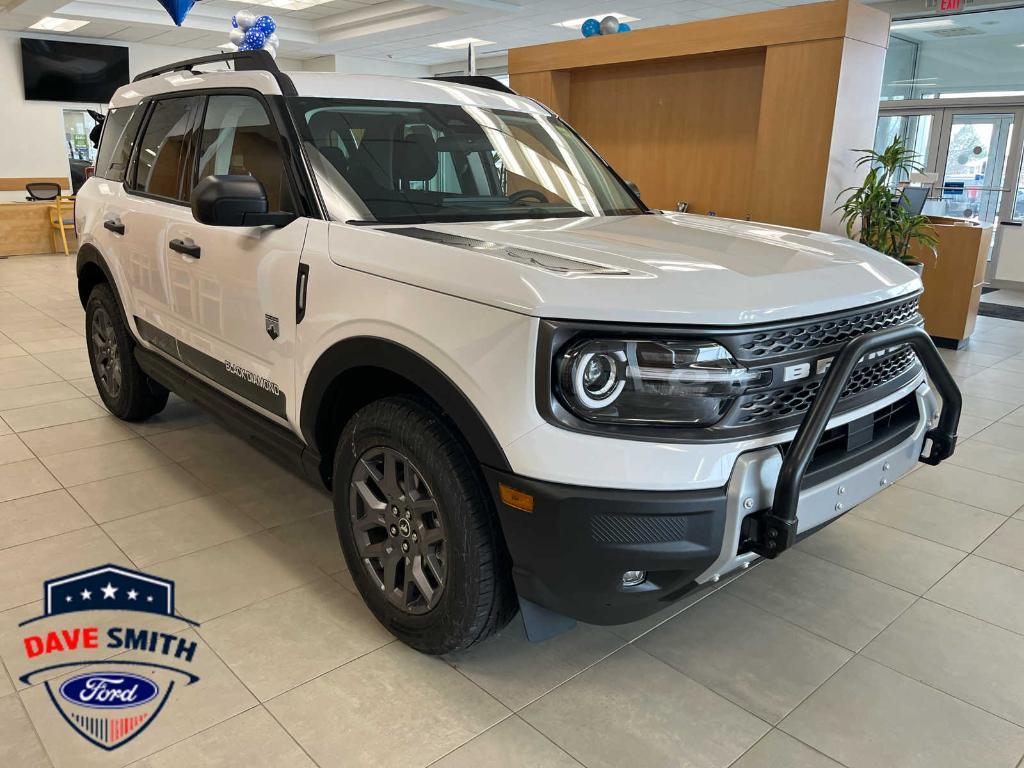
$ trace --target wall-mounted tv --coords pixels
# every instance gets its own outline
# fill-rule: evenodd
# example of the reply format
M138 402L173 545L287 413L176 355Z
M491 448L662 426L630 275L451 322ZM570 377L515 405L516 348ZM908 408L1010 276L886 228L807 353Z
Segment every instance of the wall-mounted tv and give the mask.
M38 100L106 104L117 88L129 82L128 47L90 44L30 38L21 38L21 45L25 98L29 100Z

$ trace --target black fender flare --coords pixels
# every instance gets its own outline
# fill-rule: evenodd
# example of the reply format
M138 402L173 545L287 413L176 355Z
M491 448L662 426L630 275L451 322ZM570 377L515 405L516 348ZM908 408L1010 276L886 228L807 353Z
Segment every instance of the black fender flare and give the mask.
M350 370L367 367L382 369L406 379L425 393L443 410L456 426L481 464L510 473L511 468L503 450L489 426L470 400L446 374L417 352L390 340L378 337L360 336L343 340L328 348L318 359L307 378L300 405L299 427L308 445L317 446L317 426L321 408L328 388L337 377Z
M81 280L83 274L90 265L95 265L103 274L110 285L122 310L124 309L122 299L112 272L103 256L95 246L90 244L85 244L79 248L76 259L76 278ZM80 300L84 308L89 296L83 294L80 286L79 291Z

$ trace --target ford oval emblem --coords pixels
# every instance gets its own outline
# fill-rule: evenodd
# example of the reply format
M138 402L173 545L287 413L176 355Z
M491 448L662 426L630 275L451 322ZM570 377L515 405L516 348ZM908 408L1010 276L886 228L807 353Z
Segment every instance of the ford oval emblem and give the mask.
M132 707L152 700L159 694L159 687L149 679L128 673L94 673L76 675L62 683L59 689L60 695L69 702L82 706L104 709Z

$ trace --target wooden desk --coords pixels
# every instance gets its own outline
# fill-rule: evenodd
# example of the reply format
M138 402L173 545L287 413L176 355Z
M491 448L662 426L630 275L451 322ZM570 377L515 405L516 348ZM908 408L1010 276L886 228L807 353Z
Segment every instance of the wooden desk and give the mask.
M974 331L993 231L990 224L977 225L958 219L943 217L929 217L938 238L937 259L927 249L915 244L911 247L911 256L924 264L922 279L925 289L920 305L927 331L939 346L961 349Z
M0 202L0 256L39 254L55 253L51 234L49 207L55 203L44 201L27 201L23 202ZM69 232L69 247L77 248L77 241L71 246L73 232Z

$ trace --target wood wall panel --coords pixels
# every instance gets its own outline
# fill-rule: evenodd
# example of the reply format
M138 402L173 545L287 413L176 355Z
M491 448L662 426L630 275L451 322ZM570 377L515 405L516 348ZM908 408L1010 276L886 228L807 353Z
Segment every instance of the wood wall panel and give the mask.
M563 118L568 119L571 74L567 71L549 71L514 75L510 77L510 86L519 93L528 94Z
M574 39L558 43L523 47L509 50L509 73L514 74L626 63L636 61L743 50L807 40L843 37L847 19L847 3L843 1L811 4L709 20L635 30L627 34Z
M70 186L68 178L64 177L28 177L24 178L14 177L0 177L0 192L24 192L26 183L41 182L47 182L60 184L63 190L69 190Z
M574 127L616 168L639 186L644 202L658 208L674 209L678 201L688 201L693 211L705 213L710 209L723 216L744 218L749 210L750 182L753 167L764 66L763 50L736 54L657 61L578 70L573 72L569 116Z
M837 84L843 49L843 38L770 47L767 52L753 178L752 219L810 229L819 229L824 199L824 180L828 169L836 104Z

